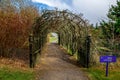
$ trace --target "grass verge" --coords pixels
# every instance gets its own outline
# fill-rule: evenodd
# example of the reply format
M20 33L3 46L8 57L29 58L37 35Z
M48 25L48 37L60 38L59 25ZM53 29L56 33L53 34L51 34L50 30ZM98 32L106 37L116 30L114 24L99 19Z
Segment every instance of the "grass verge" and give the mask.
M105 70L98 68L94 68L96 67L93 68L85 69L86 73L87 71L88 76L90 79L91 80L120 80L120 69L115 69L117 70L112 69L114 70L109 70L109 74L107 78L105 75Z
M0 68L0 80L34 80L34 76L33 71L26 71L14 69L9 69L11 68L3 67L5 68Z

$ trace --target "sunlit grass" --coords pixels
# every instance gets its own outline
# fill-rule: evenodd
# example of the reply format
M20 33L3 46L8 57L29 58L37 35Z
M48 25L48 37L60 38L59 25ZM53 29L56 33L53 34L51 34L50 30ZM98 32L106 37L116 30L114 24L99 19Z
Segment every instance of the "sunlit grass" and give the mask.
M58 41L57 37L49 37L49 42L52 43L58 43Z

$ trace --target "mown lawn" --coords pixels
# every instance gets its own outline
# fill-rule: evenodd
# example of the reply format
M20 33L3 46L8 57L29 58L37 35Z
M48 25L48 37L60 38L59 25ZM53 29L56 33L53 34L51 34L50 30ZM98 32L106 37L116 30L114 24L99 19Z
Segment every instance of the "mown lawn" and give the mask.
M53 43L58 43L58 39L55 37L50 37L49 40L50 38L49 42L51 43L55 42Z
M34 80L34 75L32 71L25 71L13 69L5 68L0 68L0 80Z

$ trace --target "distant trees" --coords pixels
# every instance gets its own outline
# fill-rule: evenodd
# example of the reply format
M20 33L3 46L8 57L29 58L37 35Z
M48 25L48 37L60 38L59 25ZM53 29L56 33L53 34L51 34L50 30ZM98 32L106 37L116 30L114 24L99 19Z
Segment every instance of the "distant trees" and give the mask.
M114 27L114 31L115 35L118 35L116 36L120 35L120 1L117 1L117 5L112 5L110 9L109 10L108 15L107 15L110 20L111 21L112 21Z
M104 38L104 43L103 41L104 46L105 46L112 49L112 50L119 47L120 43L119 41L120 39L120 0L119 2L118 0L116 5L112 5L111 8L110 8L108 13L107 16L109 20L108 22L107 20L107 22L103 20L100 24L100 29L101 27L102 34L101 38Z
M28 37L31 26L33 23L35 17L39 16L39 12L37 8L33 5L32 4L31 0L1 0L0 5L0 56L6 56L6 55L10 49L15 48L25 48L27 45Z

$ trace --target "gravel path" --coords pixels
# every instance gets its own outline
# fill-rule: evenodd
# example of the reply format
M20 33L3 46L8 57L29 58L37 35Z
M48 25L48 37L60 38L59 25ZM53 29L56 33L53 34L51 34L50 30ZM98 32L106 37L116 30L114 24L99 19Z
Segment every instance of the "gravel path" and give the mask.
M75 66L76 65L69 63L71 62L69 62L64 59L67 59L67 56L66 56L64 51L56 44L49 44L51 43L47 44L46 50L42 52L44 52L44 54L42 54L40 61L40 63L39 63L41 67L40 67L38 80L88 80L88 78L84 75L85 73L81 71L79 67Z

